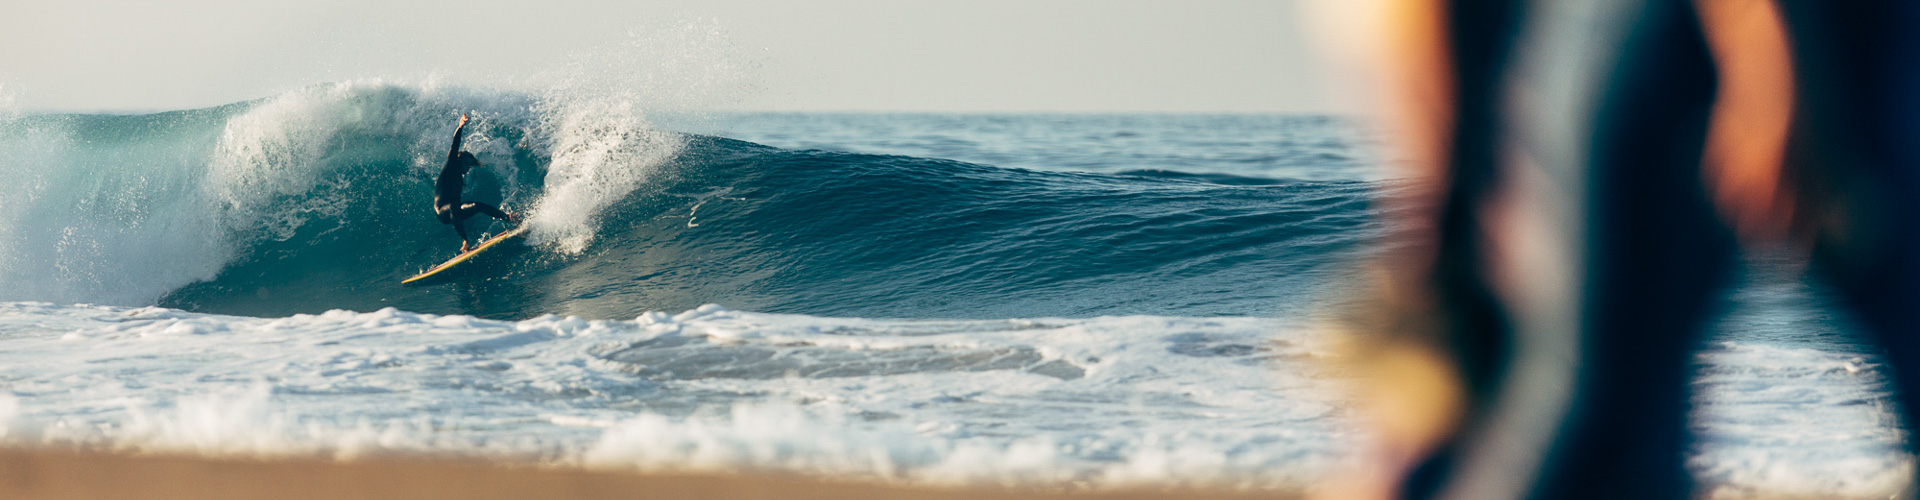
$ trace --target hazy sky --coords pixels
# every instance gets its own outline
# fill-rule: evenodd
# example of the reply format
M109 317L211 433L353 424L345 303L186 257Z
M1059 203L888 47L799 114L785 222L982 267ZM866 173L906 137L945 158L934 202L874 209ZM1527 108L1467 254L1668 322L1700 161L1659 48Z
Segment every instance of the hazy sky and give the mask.
M181 1L0 0L0 94L10 94L20 108L44 110L145 110L201 107L260 97L315 83L374 77L416 82L431 76L459 84L510 87L567 71L648 76L623 80L668 88L710 107L758 110L943 111L1171 111L1338 112L1349 107L1324 93L1292 2L1285 0L1106 0L972 0L941 2L903 0L559 1L538 2L362 0L328 1L185 0Z

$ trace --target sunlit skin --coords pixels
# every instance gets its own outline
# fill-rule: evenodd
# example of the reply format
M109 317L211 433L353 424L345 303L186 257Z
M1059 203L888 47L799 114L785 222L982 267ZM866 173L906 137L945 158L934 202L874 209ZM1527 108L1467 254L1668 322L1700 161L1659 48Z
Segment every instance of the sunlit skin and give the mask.
M1382 202L1403 205L1391 213L1410 214L1408 218L1393 221L1398 236L1417 243L1386 257L1371 272L1376 302L1360 311L1362 327L1373 331L1353 346L1350 360L1359 375L1358 396L1369 416L1373 447L1362 454L1373 462L1350 474L1324 482L1312 496L1329 499L1395 498L1400 477L1455 429L1465 399L1455 367L1437 344L1440 335L1436 332L1429 283L1413 278L1431 275L1431 249L1444 189L1454 110L1452 79L1441 2L1433 0L1389 0L1378 21L1387 24L1384 53L1375 54L1376 74L1382 75L1385 125L1393 134L1399 176L1414 184L1402 195Z
M1697 0L1696 5L1710 49L1721 76L1704 155L1703 174L1719 210L1742 237L1750 241L1776 241L1785 238L1794 204L1781 185L1782 164L1792 111L1794 86L1787 36L1777 5L1767 0Z

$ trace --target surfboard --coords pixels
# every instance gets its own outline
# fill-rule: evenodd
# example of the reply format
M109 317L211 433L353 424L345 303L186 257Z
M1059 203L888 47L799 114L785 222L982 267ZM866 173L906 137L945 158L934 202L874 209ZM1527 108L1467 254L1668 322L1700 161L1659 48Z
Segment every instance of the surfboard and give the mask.
M469 261L476 256L511 238L523 235L531 226L523 224L519 226L488 239L466 252L460 254L445 262L402 281L403 285L412 284L419 281L433 277Z

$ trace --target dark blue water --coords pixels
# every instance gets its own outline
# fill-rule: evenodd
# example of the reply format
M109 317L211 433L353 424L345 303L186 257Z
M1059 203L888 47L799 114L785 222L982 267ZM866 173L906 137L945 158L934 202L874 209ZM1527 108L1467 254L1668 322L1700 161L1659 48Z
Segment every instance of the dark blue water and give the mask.
M1244 114L973 114L741 113L721 115L688 129L786 148L848 151L947 159L1023 169L1107 173L1150 171L1197 176L1218 176L1222 179L1383 180L1392 175L1378 160L1378 140L1357 118L1312 115Z

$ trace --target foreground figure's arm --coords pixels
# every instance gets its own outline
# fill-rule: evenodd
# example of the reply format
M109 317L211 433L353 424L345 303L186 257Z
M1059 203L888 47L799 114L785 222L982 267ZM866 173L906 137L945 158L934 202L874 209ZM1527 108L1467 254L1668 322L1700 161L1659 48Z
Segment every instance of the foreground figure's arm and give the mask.
M1794 101L1794 81L1785 25L1777 6L1771 1L1733 2L1699 0L1695 2L1720 75L1718 97L1713 107L1704 160L1704 175L1720 212L1744 236L1753 240L1780 240L1787 235L1793 216L1792 195L1782 188L1782 167Z
M1448 192L1456 119L1456 80L1446 1L1388 2L1396 8L1371 12L1355 7L1386 34L1366 54L1373 70L1384 83L1379 99L1390 104L1383 111L1384 126L1394 131L1396 153L1403 161L1394 162L1411 188L1402 195L1383 197L1382 203L1398 206L1386 212L1398 215L1391 221L1399 238L1417 243L1384 255L1373 270L1375 302L1354 312L1354 340L1343 359L1361 375L1358 386L1371 430L1377 437L1363 453L1367 463L1341 477L1325 482L1311 496L1316 499L1388 499L1406 496L1401 487L1405 477L1454 433L1469 405L1462 369L1445 344L1445 304L1434 296L1435 250L1440 238L1441 210Z

